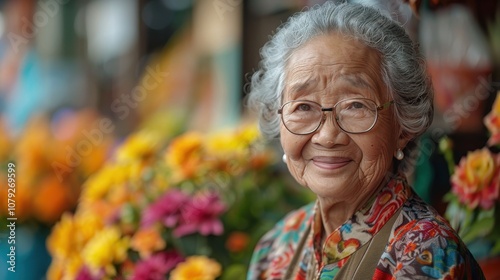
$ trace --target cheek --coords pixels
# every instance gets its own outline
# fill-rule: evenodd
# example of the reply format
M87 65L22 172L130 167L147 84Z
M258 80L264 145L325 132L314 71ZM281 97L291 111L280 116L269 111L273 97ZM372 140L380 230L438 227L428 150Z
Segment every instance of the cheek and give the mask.
M384 133L375 133L369 137L362 139L363 143L359 143L359 147L361 147L365 159L369 162L392 162L393 153L396 149L396 136L392 135L391 130L384 130Z
M285 129L281 128L281 145L285 154L286 154L289 159L293 159L296 160L302 156L302 151L304 146L307 141L307 137L303 136L300 136L292 134Z
M288 168L293 175L300 174L304 168L305 164L302 153L305 146L308 140L308 136L300 136L292 134L286 130L281 129L281 145L283 150L287 157L287 164Z
M388 158L390 159L389 154L392 154L391 149L391 145L387 142L387 139L374 139L365 145L363 149L363 153L365 157L368 161L377 161L384 160Z
M302 140L303 136L294 135L288 132L289 131L283 132L282 130L281 139L281 144L284 151L287 157L287 161L286 165L290 173L295 179L298 183L304 186L307 186L306 182L303 179L303 175L306 164L302 155L302 152L306 141Z

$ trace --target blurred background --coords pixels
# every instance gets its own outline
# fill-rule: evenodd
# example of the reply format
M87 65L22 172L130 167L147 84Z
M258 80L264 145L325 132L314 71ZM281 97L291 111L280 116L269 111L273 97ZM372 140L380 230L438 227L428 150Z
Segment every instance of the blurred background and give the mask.
M44 279L55 253L47 249L47 239L64 213L74 213L78 207L83 185L113 159L130 136L145 129L156 131L165 142L187 131L197 131L205 134L225 128L237 128L256 119L244 107L245 86L251 73L258 67L259 50L279 24L294 13L323 0L50 0L1 0L0 5L0 127L1 199L0 259L2 263L0 279ZM489 138L481 120L490 111L500 85L500 5L497 0L429 0L425 1L404 1L410 14L406 26L413 39L418 41L429 62L429 68L436 90L436 121L422 143L423 154L413 174L429 174L413 177L418 193L444 213L446 207L441 198L450 189L446 163L437 152L439 138L449 135L456 142L456 160L471 150L483 146ZM10 210L15 210L16 224L16 273L10 273L4 266L10 250L8 220ZM8 163L15 164L16 180L15 208L7 204ZM279 213L310 200L306 195L300 193L286 198L290 201ZM441 167L445 175L429 173ZM274 162L278 166L275 172L282 172L283 166ZM243 263L249 259L245 257L238 260ZM51 279L63 279L52 274Z

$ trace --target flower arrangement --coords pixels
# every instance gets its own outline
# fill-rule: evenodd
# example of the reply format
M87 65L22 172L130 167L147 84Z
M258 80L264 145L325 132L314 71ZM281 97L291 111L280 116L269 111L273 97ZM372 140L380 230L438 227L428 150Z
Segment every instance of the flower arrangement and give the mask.
M0 126L2 136L0 142L0 164L5 167L9 163L14 164L17 175L15 189L15 211L14 215L18 222L24 224L37 224L48 227L56 223L64 212L73 210L76 206L83 182L94 172L102 166L114 144L115 138L113 133L101 133L99 141L92 141L89 137L102 118L92 109L84 109L76 111L67 109L56 112L50 119L47 115L37 115L30 120L20 135L10 135L5 124ZM0 188L0 197L1 201L7 201L7 188ZM0 178L3 182L7 182L6 176L7 168L0 168ZM0 217L5 217L9 215L7 207L0 207Z
M164 137L149 129L141 130L129 136L117 149L112 159L85 183L78 207L74 214L65 214L49 236L47 243L52 259L47 279L170 279L174 280L195 279L245 279L246 267L255 244L260 236L288 211L308 202L310 198L302 189L289 188L285 177L281 176L274 152L261 140L256 125L243 125L234 129L205 133L189 131L172 138Z
M451 176L451 191L444 197L448 204L445 214L451 225L456 229L463 240L478 260L496 256L500 254L500 206L499 192L500 188L500 154L495 151L495 146L500 145L500 91L495 101L491 112L483 120L491 135L486 147L470 152L460 160L459 165L455 167L451 149L453 144L446 138L440 142L440 148L448 162Z

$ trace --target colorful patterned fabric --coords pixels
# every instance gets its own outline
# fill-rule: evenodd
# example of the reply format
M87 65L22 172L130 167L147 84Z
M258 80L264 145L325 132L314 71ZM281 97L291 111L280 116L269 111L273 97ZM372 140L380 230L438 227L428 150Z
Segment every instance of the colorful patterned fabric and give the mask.
M310 204L290 213L262 238L256 247L251 262L247 279L333 279L342 266L348 261L350 256L360 247L370 241L373 237L398 210L403 207L392 228L385 250L381 255L372 279L484 279L480 268L457 234L449 225L434 209L419 198L408 185L402 176L397 176L389 181L385 187L360 210L327 237L321 246L321 238L323 229L321 217L317 208L317 202Z

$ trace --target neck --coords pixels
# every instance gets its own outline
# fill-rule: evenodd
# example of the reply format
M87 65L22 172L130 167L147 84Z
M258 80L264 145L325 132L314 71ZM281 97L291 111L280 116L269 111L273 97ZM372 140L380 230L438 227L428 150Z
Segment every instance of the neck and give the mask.
M364 196L356 196L353 200L349 200L335 201L334 199L322 197L318 197L319 209L321 217L324 230L324 237L328 236L339 227L352 217L356 212L364 207L368 201L377 196L380 191L387 183L389 179L388 178L383 180L381 184L370 193L368 193Z

